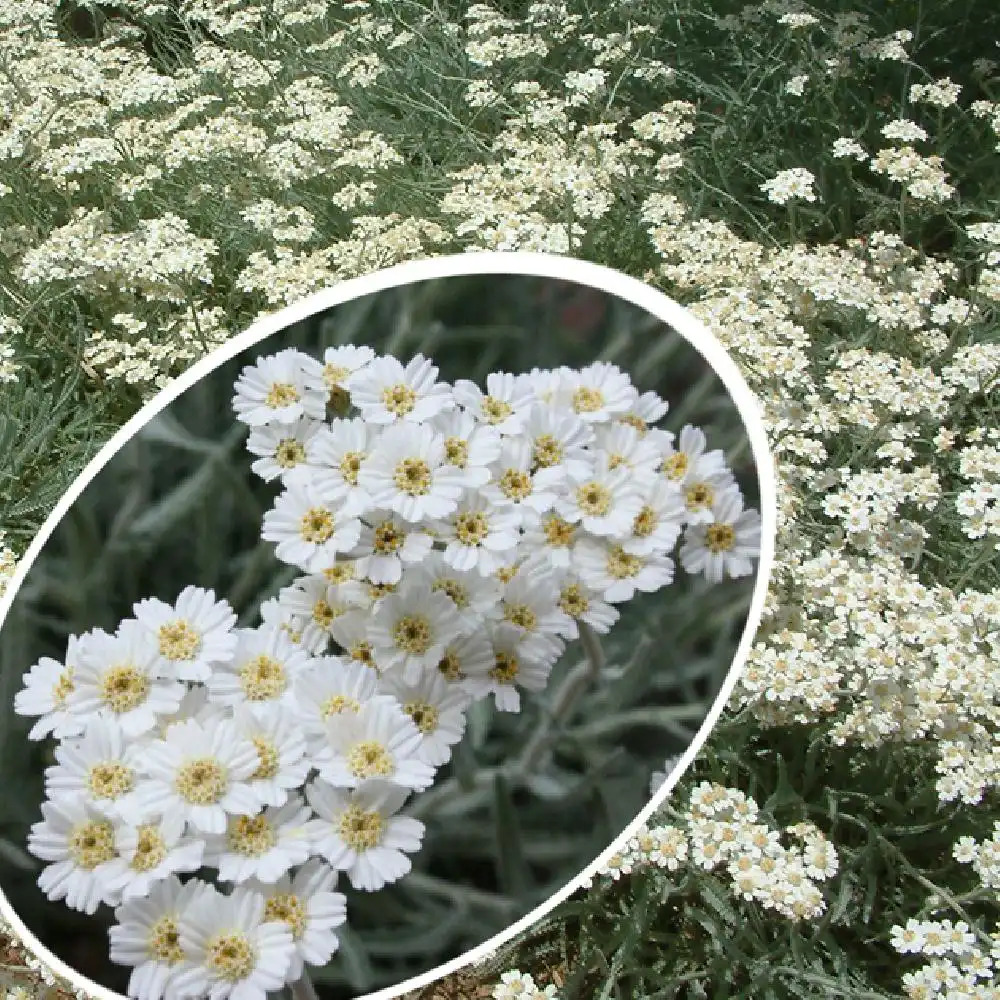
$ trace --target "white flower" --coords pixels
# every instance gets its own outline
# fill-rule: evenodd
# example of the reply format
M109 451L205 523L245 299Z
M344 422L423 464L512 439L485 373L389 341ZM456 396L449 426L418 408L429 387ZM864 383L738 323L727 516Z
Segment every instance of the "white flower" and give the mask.
M343 894L333 891L337 881L337 873L322 861L314 858L301 867L292 879L285 875L270 886L252 879L246 887L261 893L265 902L264 920L284 922L292 935L295 950L286 975L286 982L294 982L302 977L305 963L315 966L325 966L339 947L339 940L334 930L346 921L346 901Z
M298 794L292 794L281 807L269 807L254 816L230 816L225 832L208 838L205 850L205 863L217 868L221 879L228 882L241 883L253 878L267 884L273 883L292 868L304 864L311 855L311 843L306 826L313 813Z
M300 729L299 717L295 712L276 703L252 704L237 706L233 716L236 733L252 743L257 753L258 766L246 782L263 805L282 806L287 800L291 790L301 787L312 766L307 753L306 741ZM308 669L299 673L294 681L297 692L299 679L309 673ZM301 701L297 698L297 709Z
M599 634L607 634L620 616L618 610L604 601L573 571L563 573L559 583L558 602L559 609L570 619L562 634L566 639L576 639L579 635L578 621L583 621Z
M455 401L479 421L493 427L502 435L516 435L522 431L527 415L535 400L534 394L527 383L508 373L490 373L486 381L487 391L485 395L476 384L465 379L455 382L454 395Z
M185 956L180 939L180 928L186 914L203 892L215 893L214 888L198 880L192 880L182 885L178 878L171 876L152 886L145 898L129 900L115 910L116 924L109 929L111 961L121 965L134 967L128 983L129 995L137 1000L174 1000L177 995L174 989L174 978Z
M491 478L490 466L500 456L501 438L497 429L491 426L477 423L471 413L456 409L438 415L430 424L443 436L445 449L445 461L461 471L464 485L468 488L482 487Z
M598 425L595 430L595 462L605 462L609 468L615 470L624 468L634 477L650 479L655 475L662 460L662 451L672 442L672 437L662 430L645 428L642 432L630 424L616 423ZM578 480L587 476L575 476Z
M312 656L320 655L326 651L330 642L330 626L337 616L351 610L354 605L346 599L345 590L329 581L324 573L300 577L279 592L278 607L289 628L285 632L293 631L297 633L295 643ZM359 587L350 596L361 593Z
M196 871L201 867L205 845L203 839L185 834L186 823L182 817L167 815L138 825L122 824L115 829L115 848L118 856L112 867L121 886L119 895L121 900L147 897L153 886L175 873Z
M142 762L146 777L135 790L133 810L141 817L151 813L182 816L198 830L208 833L220 833L225 830L227 815L253 815L259 810L260 801L249 784L260 763L254 744L239 734L235 723L229 720L213 720L202 724L192 718L170 725L163 740L152 742L144 748Z
M348 379L352 402L360 409L364 421L376 424L389 424L402 420L417 423L427 421L439 413L454 406L452 391L448 385L435 382L439 369L421 355L416 355L405 367L394 357L378 357Z
M553 510L541 515L533 514L525 516L519 550L525 554L527 562L544 561L555 569L565 569L571 566L573 547L583 533L582 524L569 522Z
M809 79L807 75L796 75L788 80L783 88L785 93L794 96L801 96L804 92L805 86Z
M419 850L424 832L424 825L413 818L396 815L408 797L409 791L387 781L375 779L363 781L356 789L349 791L336 788L318 778L306 787L306 797L318 818L311 821L310 830L315 850L336 869L345 871L354 887L366 891L375 891L407 874L412 865L406 854Z
M239 420L253 427L271 423L288 424L304 416L321 421L325 415L327 392L322 376L322 366L314 359L292 348L271 356L259 359L256 365L245 367L236 384L233 406Z
M425 672L415 683L407 684L397 677L387 676L379 682L379 691L393 697L421 732L422 741L419 753L420 758L435 767L445 764L451 757L451 747L460 741L465 730L467 710L471 700L467 693L447 682L440 672Z
M184 995L208 996L213 1000L266 1000L267 993L283 986L295 949L291 932L284 921L270 921L265 919L265 902L262 895L237 886L228 897L213 891L200 894L182 914L180 922L180 944L186 959L177 974L176 989Z
M331 752L330 759L319 768L322 777L337 788L354 788L368 778L384 778L402 787L423 790L433 782L434 768L420 760L421 734L414 723L393 700L383 695L366 702L358 713L341 713L327 718L326 733Z
M464 475L460 469L447 463L444 439L429 426L402 424L386 429L378 443L378 447L364 464L359 474L359 484L368 491L375 506L393 510L409 522L446 517L454 511L464 490Z
M881 133L885 138L906 142L925 140L928 132L912 121L907 119L897 119L882 126Z
M216 599L214 591L190 586L182 590L173 606L155 598L144 599L133 606L134 618L155 638L159 655L158 666L165 676L194 681L205 681L211 673L213 665L230 660L237 641L231 630L238 619L228 602Z
M622 547L626 552L644 556L655 551L663 553L672 550L687 518L687 509L678 487L663 477L659 477L641 493L642 504L632 523L629 535L622 540Z
M278 629L261 627L256 629L240 629L235 631L237 643L232 660L218 666L207 682L210 701L224 705L236 705L244 703L261 703L294 705L293 685L296 674L310 665L311 657L284 632Z
M430 552L433 546L433 538L424 531L416 530L412 524L388 511L372 511L365 515L368 523L363 527L358 545L352 554L356 559L357 574L374 583L398 584L402 577L404 566L420 563Z
M336 419L327 424L321 425L309 442L306 453L306 462L289 475L288 483L312 483L321 497L335 507L343 517L360 516L373 505L368 491L358 483L361 468L380 438L380 430L358 419Z
M433 591L423 586L412 585L386 596L380 603L371 620L368 632L376 661L381 670L394 670L400 672L405 680L412 681L437 664L443 654L445 646L459 634L460 624L455 603L443 593Z
M54 799L70 796L81 797L93 809L113 819L118 816L120 803L135 787L137 773L135 765L137 755L141 753L141 744L127 741L118 722L114 718L95 716L89 722L81 738L65 740L56 746L54 753L57 764L45 770L46 795Z
M620 603L631 600L636 591L653 592L670 583L673 578L674 561L658 552L643 556L627 553L621 544L615 542L584 539L579 544L576 550L575 568L587 587L597 592L609 603Z
M812 202L817 199L812 187L815 177L811 172L803 168L791 168L780 172L772 178L762 183L759 188L766 194L771 202L783 206L793 199L801 199Z
M625 423L635 428L642 435L649 429L648 425L656 423L668 412L668 404L657 393L650 391L641 394L624 413L616 417L617 422Z
M116 857L114 825L110 819L95 810L78 797L42 802L43 820L33 825L28 838L28 850L37 857L51 863L39 874L38 885L50 900L63 900L70 908L93 914L101 903L114 900L121 883L121 875L115 864Z
M628 413L636 402L638 395L629 378L618 366L605 362L596 362L578 372L565 367L558 369L559 385L556 396L556 405L568 407L584 421L590 423L606 422L616 416Z
M126 736L133 737L150 731L155 727L158 717L170 714L177 709L185 689L179 682L159 677L158 670L160 656L156 639L136 620L122 621L116 636L95 628L83 636L77 648L78 666L73 675L74 688L68 698L74 714L84 716L99 713L111 716L119 722Z
M857 140L847 137L842 137L834 141L832 148L832 156L837 159L850 157L860 161L865 161L869 156L864 148Z
M476 571L460 570L451 565L440 551L432 551L425 559L408 571L408 584L416 587L425 585L433 591L439 591L445 594L454 602L459 617L461 633L467 634L477 629L483 616L497 604L501 590L500 582L492 576ZM438 538L446 539L447 526L440 526ZM516 531L511 529L512 542L511 551L516 543ZM487 572L491 573L502 564L499 562ZM507 517L517 517L508 512ZM506 558L508 549L503 554Z
M456 570L466 572L476 571L483 576L492 574L513 556L518 544L521 515L510 505L494 505L479 492L460 502L458 509L446 520L435 525L437 537L446 544L443 556L444 562Z
M524 434L530 442L532 467L558 469L570 477L582 478L593 465L593 455L588 449L594 444L594 431L591 425L572 412L555 408L552 404L538 403L531 408L525 423Z
M541 514L553 508L558 500L559 492L565 481L565 472L559 468L534 468L531 444L522 437L509 437L504 440L500 457L493 467L493 480L479 491L479 496L492 505L514 508L522 521L524 511L529 510Z
M688 484L725 471L726 467L724 453L720 450L707 451L707 438L702 430L687 424L681 431L676 443L665 443L662 453L661 473L672 483L682 489Z
M479 696L489 688L483 686L482 681L495 666L493 648L486 629L478 628L472 633L462 636L448 644L437 666L438 673L451 685L456 685L474 697Z
M556 510L569 523L581 523L584 530L594 535L622 538L628 535L634 521L642 506L642 499L639 492L644 480L638 479L625 467L611 468L606 457L601 455L601 460L585 479L577 480L556 503Z
M328 403L335 413L341 413L346 411L351 402L348 386L352 378L367 368L375 358L375 351L367 346L344 345L325 349L323 361L323 378L329 392Z
M756 510L744 510L742 496L736 488L719 495L712 506L713 523L692 525L686 530L680 553L680 562L688 573L702 573L710 583L719 583L726 577L742 577L753 573L753 560L759 556L761 533L761 518Z
M85 715L75 713L69 697L74 687L73 677L77 666L79 643L78 637L72 634L68 639L65 663L49 657L42 657L21 677L25 687L15 695L14 710L19 715L39 718L29 731L29 740L40 740L50 734L59 739L75 736L82 732L86 721Z
M258 426L252 429L247 444L247 449L251 454L259 456L251 465L251 471L269 483L279 477L283 479L306 462L310 444L325 425L311 418L302 417L291 423L276 423Z
M324 498L316 486L296 480L275 500L275 507L265 513L261 535L263 540L277 543L276 554L280 560L299 567L309 573L317 573L335 564L338 553L346 553L356 545L360 537L362 523L356 518L342 514L337 506Z
M463 687L477 700L492 692L497 709L515 712L520 711L520 696L517 687L533 692L544 690L552 667L562 648L527 644L522 630L507 623L502 623L489 629L493 663L487 674L471 674L463 679Z
M554 651L557 657L562 651L562 642L558 637L573 629L572 621L559 605L559 595L555 580L548 566L537 562L522 565L504 586L501 602L494 612L494 616L521 631L526 650L539 650L543 659Z

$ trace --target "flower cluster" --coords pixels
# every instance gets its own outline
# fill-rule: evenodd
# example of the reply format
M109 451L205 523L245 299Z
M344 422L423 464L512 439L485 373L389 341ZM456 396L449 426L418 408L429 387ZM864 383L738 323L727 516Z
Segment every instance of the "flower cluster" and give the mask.
M360 346L329 349L321 362L292 348L258 360L237 379L233 410L249 430L254 473L284 487L263 520L261 538L304 574L263 606L259 628L240 628L230 603L199 587L186 587L172 605L153 597L138 602L113 635L98 628L70 640L64 663L43 657L27 674L14 708L37 719L30 737L56 736L55 764L46 770L47 800L28 840L31 852L49 863L38 880L48 897L90 914L102 904L117 907L109 957L133 969L128 990L136 997L262 997L332 958L346 914L346 898L334 890L340 872L360 891L375 891L407 874L424 825L400 812L411 793L427 789L463 734L468 705L491 693L499 710L519 711L521 691L541 691L566 644L587 629L607 633L619 615L615 605L672 583L677 542L682 566L713 581L751 573L760 537L760 514L748 508L720 451L708 451L705 435L690 425L675 436L654 426L668 407L655 393L640 394L615 365L488 376L485 393L468 380L445 385L431 362L419 355L406 365ZM227 891L199 878L179 877L210 868Z

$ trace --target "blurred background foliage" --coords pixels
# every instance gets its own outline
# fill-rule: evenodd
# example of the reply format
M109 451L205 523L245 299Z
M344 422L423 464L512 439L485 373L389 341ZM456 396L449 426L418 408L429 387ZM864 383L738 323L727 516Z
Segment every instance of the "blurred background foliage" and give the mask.
M443 379L471 378L483 385L488 373L612 361L629 372L639 390L656 389L671 405L663 425L676 432L688 421L705 428L711 446L724 449L750 505L759 505L756 476L742 420L720 380L685 339L645 312L595 289L533 276L489 275L439 279L400 287L346 303L276 334L215 370L146 425L93 480L57 527L21 588L0 633L0 781L5 803L0 824L0 885L26 924L46 946L85 976L123 992L129 971L107 961L108 907L92 919L46 900L35 884L40 865L23 850L29 827L40 818L44 769L52 760L52 743L28 743L29 721L12 714L11 704L22 674L42 655L63 657L67 636L97 626L113 630L138 599L152 595L171 602L186 584L212 588L236 607L243 625L255 625L260 604L299 574L275 560L271 546L258 541L261 519L277 491L251 474L244 429L231 414L232 385L244 365L289 345L320 355L325 346L361 342L405 360L420 352L435 359ZM599 679L553 716L553 697L583 655L577 642L568 648L543 695L526 698L520 714L496 713L489 699L472 707L465 738L433 787L407 806L428 825L410 876L375 894L354 893L346 883L349 922L332 965L314 975L323 1000L356 996L427 971L489 938L535 907L590 863L630 822L647 801L650 774L689 745L725 678L746 622L754 578L709 587L679 571L675 585L622 606L622 619L603 643L607 661Z

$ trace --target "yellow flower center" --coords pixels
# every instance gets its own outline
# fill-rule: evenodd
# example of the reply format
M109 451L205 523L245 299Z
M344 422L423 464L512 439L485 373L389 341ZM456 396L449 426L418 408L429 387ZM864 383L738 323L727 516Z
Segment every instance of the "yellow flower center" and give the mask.
M403 417L412 411L416 403L416 393L404 383L398 383L393 386L384 389L382 395L383 403L388 411L398 417Z
M577 413L594 412L599 411L604 404L604 396L600 390L590 387L580 387L574 393L572 399L572 407Z
M552 435L543 433L534 439L533 450L533 462L535 466L542 468L555 466L562 460L564 453L563 445Z
M709 550L713 553L719 553L731 550L735 541L735 532L732 525L723 523L713 523L706 528L706 543Z
M180 933L178 923L174 917L167 915L157 920L150 928L147 949L151 958L169 965L177 964L184 958L180 943Z
M219 934L209 941L206 950L206 964L219 978L232 983L239 982L249 977L254 970L256 963L256 956L250 941L244 933L237 931Z
M367 811L356 805L352 805L345 810L340 819L338 826L338 833L345 844L352 849L359 852L367 851L375 847L382 841L385 825L382 815L376 810Z
M75 687L72 677L73 673L72 668L66 667L60 675L58 680L52 689L52 698L55 707L60 708L64 706L68 697L73 691Z
M636 556L625 552L621 545L614 545L608 552L606 563L606 567L610 576L616 579L625 579L633 577L638 574L642 566L641 560Z
M654 532L657 526L658 520L656 512L652 507L645 505L639 511L634 520L632 530L633 535L640 538L646 538Z
M507 469L501 477L498 484L501 492L511 500L520 501L531 495L533 486L530 474L516 469Z
M251 776L251 779L269 779L275 777L279 770L280 764L280 753L274 743L260 736L255 736L250 738L257 752L259 760L258 766Z
M157 867L166 857L168 852L166 844L157 827L151 824L139 827L136 848L130 866L136 872L147 872Z
M241 686L247 699L251 701L261 701L273 699L278 696L286 689L287 683L286 675L282 663L263 653L251 659L240 668L239 675Z
M606 516L611 509L612 497L611 492L599 483L592 481L577 488L576 493L577 503L583 513L588 516Z
M116 855L114 844L114 828L109 820L91 820L76 825L71 832L67 844L70 856L78 867L92 871L100 865L113 859Z
M676 482L682 479L688 471L689 461L687 454L684 452L678 452L664 459L661 465L661 472L669 479Z
M105 761L94 765L89 769L87 782L91 793L95 798L113 800L127 793L133 788L135 775L132 769L118 761Z
M468 461L468 442L462 438L456 437L448 437L445 441L445 450L446 462L451 465L461 468L466 468Z
M277 842L277 835L263 813L255 817L238 816L232 824L227 834L227 842L230 850L245 857L259 857L274 847Z
M324 367L323 374L324 381L327 387L331 390L341 385L350 373L348 368L331 363L327 363Z
M271 386L265 399L267 406L274 408L280 408L289 406L299 401L300 394L296 387L291 383L275 382Z
M404 617L397 622L393 631L394 640L397 646L412 655L422 655L429 649L432 643L432 633L429 622L424 616L410 615Z
M457 539L463 544L469 546L476 546L481 544L489 534L489 522L487 517L482 511L460 512L455 518L455 530Z
M361 705L357 700L341 694L337 694L329 697L320 705L320 713L322 718L326 719L333 715L338 715L346 712L359 713Z
M618 422L632 427L639 432L640 437L648 431L647 423L639 416L632 414L625 414L617 418Z
M359 662L372 669L377 669L371 644L362 640L351 646L348 652L352 660Z
M383 583L381 584L371 584L368 588L368 592L371 600L375 602L379 600L383 597L394 592L397 586L397 584Z
M707 483L699 483L690 488L686 494L686 505L689 510L697 510L706 509L710 507L714 499L714 491Z
M373 550L380 555L389 555L399 551L405 540L405 535L402 531L398 530L391 520L382 522L374 528Z
M330 511L322 507L313 507L306 511L300 519L300 535L303 540L315 544L320 544L327 541L333 534L335 529L334 519Z
M283 922L287 924L294 940L300 939L305 932L307 924L307 911L305 905L299 896L289 893L273 895L265 900L264 922Z
M383 744L372 739L360 742L352 747L347 757L348 769L353 776L360 779L375 777L389 777L396 771L392 758Z
M275 450L275 461L282 468L286 469L294 467L305 460L306 454L304 446L297 440L293 438L279 440Z
M465 676L461 669L461 663L459 658L456 653L449 649L445 653L438 665L438 669L445 678L450 681L457 681L463 679Z
M579 584L570 584L561 591L559 604L561 609L571 617L578 618L585 614L589 607L589 600Z
M175 781L175 789L182 799L191 805L207 805L216 803L226 794L227 776L225 768L215 759L206 757L190 760L179 768Z
M439 720L439 712L432 704L424 702L409 702L403 705L403 710L413 721L422 734L428 734L434 732L437 728Z
M407 458L397 464L393 478L396 487L402 492L410 496L416 496L425 495L429 492L431 484L431 471L426 462L418 458Z
M609 468L611 469L615 469L623 465L626 461L625 456L620 453L610 453L607 459Z
M158 645L160 654L167 659L174 661L189 661L195 658L202 646L202 635L186 621L178 619L164 624L158 630Z
M114 713L125 713L136 708L146 699L150 685L148 677L130 664L120 664L111 667L104 673L101 683L101 691L102 699Z
M311 615L313 621L320 627L325 629L329 627L337 615L334 609L326 599L320 599L313 604Z
M502 567L496 571L495 576L504 584L509 583L517 573L518 568L518 564L512 564L508 566Z
M339 469L344 480L350 485L355 486L358 484L358 478L362 463L365 457L364 453L352 451L344 454L339 463Z
M537 626L537 616L530 606L523 604L515 604L509 605L505 603L504 612L504 616L506 620L528 631L533 631Z
M353 563L347 562L341 562L329 567L322 572L327 581L332 584L341 584L353 579L355 574Z
M495 666L488 672L491 678L501 683L508 684L513 682L519 673L519 663L517 658L512 652L498 651L495 655Z
M432 591L444 592L456 605L460 609L464 609L468 607L470 603L467 589L456 580L452 578L442 578L435 580L432 586Z

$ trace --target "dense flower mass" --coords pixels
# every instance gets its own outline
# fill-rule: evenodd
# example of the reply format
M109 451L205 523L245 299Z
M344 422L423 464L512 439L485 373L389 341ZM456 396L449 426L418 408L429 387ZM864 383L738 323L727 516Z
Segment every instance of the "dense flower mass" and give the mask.
M655 426L668 405L653 393L640 394L614 364L488 377L485 393L471 382L442 383L433 362L419 355L406 365L362 347L328 349L322 361L290 348L245 367L235 386L233 410L247 428L256 474L283 487L261 526L277 557L303 573L262 609L263 625L239 629L231 605L200 587L187 587L172 605L153 597L139 602L113 635L98 629L72 639L64 663L43 658L26 673L15 711L38 718L31 736L60 738L46 778L47 799L27 845L47 865L38 881L47 896L91 915L103 904L117 908L110 958L133 969L128 990L141 1000L169 997L260 998L332 958L346 914L345 898L333 888L341 871L356 889L375 891L407 874L425 826L400 812L411 793L426 790L463 735L470 702L492 694L498 709L518 712L522 693L541 691L566 645L584 630L607 633L619 615L614 605L671 584L678 541L682 567L711 581L751 574L760 543L760 516L744 500L721 451L708 451L704 432L687 425L678 437ZM181 877L210 868L228 891L202 879Z

